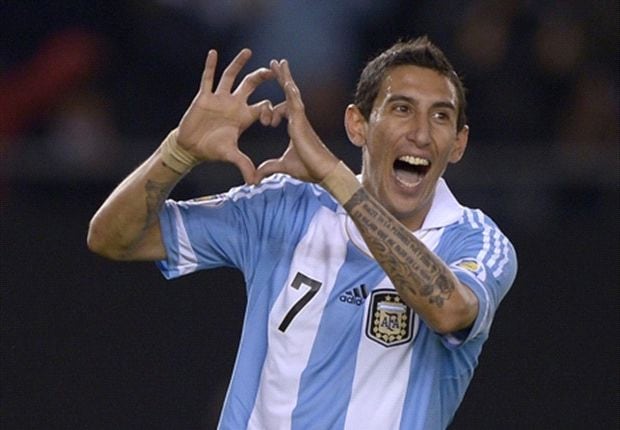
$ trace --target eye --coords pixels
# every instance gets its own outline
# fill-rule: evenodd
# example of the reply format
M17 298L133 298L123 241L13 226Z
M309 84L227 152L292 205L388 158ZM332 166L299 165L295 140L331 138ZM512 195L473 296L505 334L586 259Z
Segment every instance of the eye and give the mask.
M407 104L394 104L392 109L393 109L394 112L401 114L406 114L410 112L411 110L410 106Z
M450 122L452 116L450 112L442 111L438 111L433 114L433 118L439 122Z

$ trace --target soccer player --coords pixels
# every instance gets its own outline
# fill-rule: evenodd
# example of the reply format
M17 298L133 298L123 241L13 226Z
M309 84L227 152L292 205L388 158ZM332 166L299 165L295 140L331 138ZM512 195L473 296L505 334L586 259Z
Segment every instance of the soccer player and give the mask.
M367 64L358 82L354 102L345 109L345 125L349 140L362 151L361 175L357 176L322 143L305 115L303 102L285 59L246 75L233 91L234 82L251 53L243 49L227 67L214 90L215 50L208 53L200 89L181 121L149 159L123 181L106 200L91 221L87 245L95 252L117 260L155 260L167 279L218 266L236 267L245 275L247 306L237 360L219 422L221 429L443 429L450 423L471 379L498 306L517 275L514 247L491 219L481 211L460 205L441 176L449 164L460 161L468 142L463 85L444 54L425 37L393 45ZM229 161L238 167L247 183L211 198L184 201L166 200L173 187L194 165L211 161ZM286 119L290 143L280 158L265 161L258 168L238 147L238 136L254 121L273 127ZM254 89L269 78L278 80L286 99L275 107L267 99L251 105L247 101Z

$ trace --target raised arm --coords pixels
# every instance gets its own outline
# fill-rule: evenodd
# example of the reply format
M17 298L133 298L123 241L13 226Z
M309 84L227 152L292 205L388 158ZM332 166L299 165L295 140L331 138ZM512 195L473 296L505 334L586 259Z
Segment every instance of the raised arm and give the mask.
M276 172L285 172L303 180L320 183L341 203L357 226L374 257L389 277L402 299L436 331L443 333L455 332L471 325L477 315L478 303L474 293L454 276L450 269L372 196L360 183L355 176L320 140L307 119L299 91L293 80L286 61L272 62L271 67L286 95L286 101L275 108L273 121L277 122L284 117L288 119L288 130L291 141L286 152L278 160L268 160L259 167L258 172L261 177Z
M438 333L451 333L469 327L475 319L478 312L478 301L473 292L459 281L445 263L431 251L377 201L368 191L364 189L350 170L344 164L340 164L323 180L322 185L334 195L354 221L372 254L385 271L403 300Z
M224 71L217 88L213 90L217 53L213 49L208 53L199 91L181 120L177 129L173 130L158 149L139 167L117 186L92 218L89 227L87 243L92 251L108 258L119 260L152 260L163 259L166 255L161 236L158 214L166 198L177 183L192 167L204 161L223 161L235 164L240 170L246 182L253 184L256 180L256 170L254 164L238 147L238 139L241 133L257 120L266 125L271 123L272 107L267 99L249 106L247 99L259 84L275 76L270 69L262 68L248 74L234 91L232 90L235 79L252 54L245 48L233 60Z

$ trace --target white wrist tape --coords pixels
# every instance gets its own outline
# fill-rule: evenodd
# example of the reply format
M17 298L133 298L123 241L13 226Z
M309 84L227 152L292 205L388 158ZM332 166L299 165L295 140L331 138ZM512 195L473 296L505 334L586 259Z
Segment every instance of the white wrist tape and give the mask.
M355 175L346 165L343 161L339 161L335 168L321 181L320 185L331 193L335 197L337 201L343 205L347 203L356 191L358 191L362 186Z
M175 172L181 175L186 173L201 162L200 160L178 145L177 140L178 129L174 128L164 140L161 146L161 159L165 165Z

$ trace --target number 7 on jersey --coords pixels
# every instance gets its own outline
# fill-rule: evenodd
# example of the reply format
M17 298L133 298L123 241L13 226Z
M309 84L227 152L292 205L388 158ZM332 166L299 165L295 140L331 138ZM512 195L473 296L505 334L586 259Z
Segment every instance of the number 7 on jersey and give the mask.
M290 286L298 290L302 284L309 287L309 291L300 298L291 308L285 316L278 328L281 332L285 332L293 319L310 301L317 293L322 285L322 283L307 276L299 272L298 271Z

